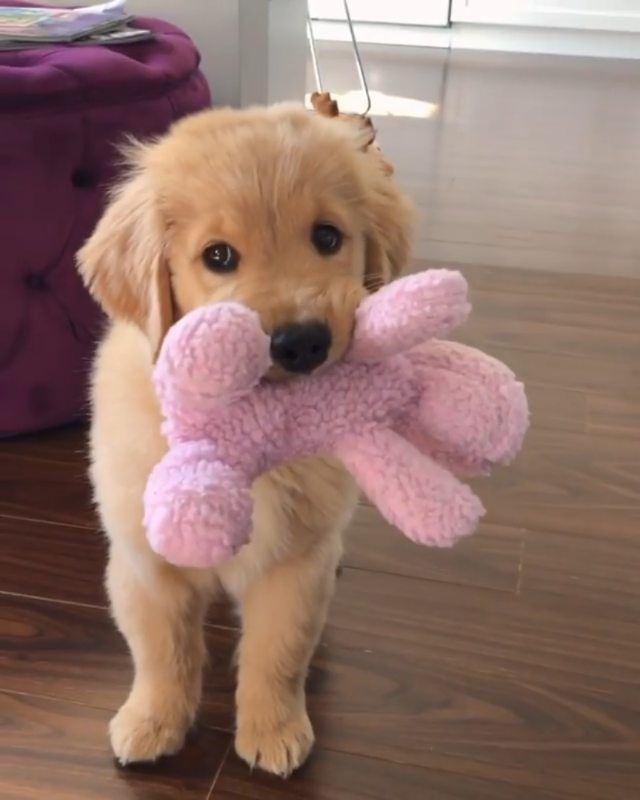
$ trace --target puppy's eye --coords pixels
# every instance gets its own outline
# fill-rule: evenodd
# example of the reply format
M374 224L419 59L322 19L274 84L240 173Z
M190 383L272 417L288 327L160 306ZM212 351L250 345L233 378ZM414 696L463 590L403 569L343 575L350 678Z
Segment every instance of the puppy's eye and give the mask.
M224 242L217 242L206 247L202 255L203 262L207 268L214 272L222 273L231 272L237 268L240 260L240 255L233 247Z
M314 225L311 235L311 241L318 252L323 255L330 255L339 251L343 242L343 233L333 225L323 223Z

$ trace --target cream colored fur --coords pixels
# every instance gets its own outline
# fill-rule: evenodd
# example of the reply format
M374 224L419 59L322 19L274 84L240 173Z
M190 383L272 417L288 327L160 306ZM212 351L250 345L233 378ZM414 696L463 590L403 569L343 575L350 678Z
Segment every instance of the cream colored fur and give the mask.
M94 363L91 476L102 522L110 543L107 584L113 615L131 650L135 671L132 692L110 725L111 745L120 762L148 761L179 750L199 707L204 649L202 626L212 594L224 589L238 605L242 622L238 659L236 751L247 763L285 776L302 763L312 747L313 733L305 707L304 684L308 665L324 624L341 553L341 535L356 503L355 487L338 465L322 458L295 463L266 475L255 484L255 523L250 545L216 571L178 570L159 559L149 548L142 525L142 495L149 472L165 451L160 415L151 384L152 361L167 328L181 314L201 304L235 298L257 309L267 332L283 322L319 317L328 321L333 333L332 361L344 353L363 286L377 286L389 280L407 260L410 208L389 177L385 176L375 153L362 154L356 131L288 105L264 109L207 111L181 121L160 142L131 148L132 173L120 185L96 230L78 256L85 282L113 320ZM200 258L205 245L217 241L229 242L242 254L238 271L224 276L207 272ZM310 243L311 226L318 221L335 223L346 234L343 249L331 258L317 254Z

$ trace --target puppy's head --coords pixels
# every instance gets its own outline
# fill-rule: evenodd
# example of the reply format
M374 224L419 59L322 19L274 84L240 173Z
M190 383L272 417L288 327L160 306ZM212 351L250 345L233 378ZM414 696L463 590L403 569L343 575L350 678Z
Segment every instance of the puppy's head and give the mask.
M168 327L181 315L203 304L234 299L258 311L265 331L271 335L276 373L305 372L343 355L352 331L354 311L366 291L375 290L395 276L407 261L411 210L375 152L362 152L361 132L356 126L340 125L299 108L286 105L260 109L206 111L178 122L165 137L153 143L133 146L129 155L131 167L128 177L118 186L97 228L79 253L80 270L87 286L109 315L136 323L147 335L154 355Z

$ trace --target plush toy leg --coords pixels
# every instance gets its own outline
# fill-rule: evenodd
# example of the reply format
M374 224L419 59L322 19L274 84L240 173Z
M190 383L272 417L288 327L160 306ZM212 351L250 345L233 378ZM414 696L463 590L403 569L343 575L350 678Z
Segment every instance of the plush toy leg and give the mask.
M261 328L258 314L247 307L234 303L221 303L197 309L180 320L166 335L154 372L154 379L164 416L168 418L184 418L187 410L192 416L207 413L222 401L227 402L235 396L250 391L265 373L270 363L270 339Z
M248 539L251 531L252 502L249 485L243 476L226 465L216 460L210 444L205 441L178 444L154 468L147 484L144 500L147 536L153 550L171 563L184 567L207 568L233 556Z
M467 299L467 283L460 273L442 269L428 271L403 278L381 289L363 301L356 312L356 325L352 343L346 359L353 361L364 361L377 360L406 351L434 336L444 336L467 318L470 308Z
M529 412L524 387L504 364L472 348L453 342L434 341L410 353L412 366L422 391L420 403L414 414L407 417L398 430L424 452L428 452L438 460L464 472L486 472L491 464L507 463L514 458L520 447L528 425Z
M427 456L423 455L408 442L393 431L386 428L378 428L360 435L352 435L341 441L337 449L338 455L365 493L387 520L415 542L440 546L450 546L459 538L472 533L484 511L480 501L469 488Z

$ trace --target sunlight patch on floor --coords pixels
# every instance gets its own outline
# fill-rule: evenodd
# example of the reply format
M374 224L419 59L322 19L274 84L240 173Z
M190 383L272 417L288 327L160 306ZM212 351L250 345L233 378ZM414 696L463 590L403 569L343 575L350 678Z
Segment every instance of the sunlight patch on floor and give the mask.
M391 95L378 91L372 90L370 94L372 105L368 116L385 116L404 117L428 119L436 115L439 109L439 104L406 97ZM359 90L354 90L342 94L332 93L332 98L336 100L341 111L349 113L362 113L366 105L364 94ZM306 97L306 106L311 108L310 97L309 93Z

